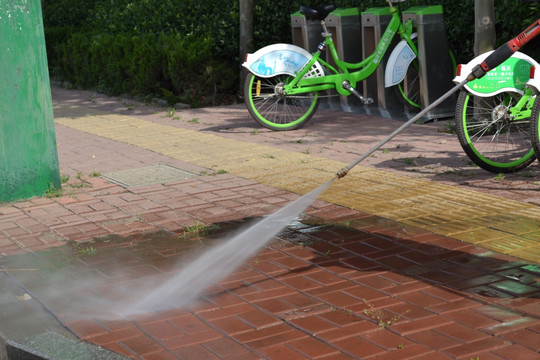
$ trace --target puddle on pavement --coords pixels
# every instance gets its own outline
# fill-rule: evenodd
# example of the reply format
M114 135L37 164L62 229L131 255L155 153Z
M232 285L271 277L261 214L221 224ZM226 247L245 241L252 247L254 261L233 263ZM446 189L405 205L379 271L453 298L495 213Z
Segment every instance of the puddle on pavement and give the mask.
M61 320L68 321L89 316L94 317L116 318L121 311L176 275L185 264L198 257L213 245L252 223L253 218L215 225L211 227L198 226L187 229L185 233L177 235L164 232L157 232L125 237L112 235L98 238L82 243L71 243L45 251L0 257L0 267L20 284L29 295L37 299ZM512 263L485 256L465 253L435 245L376 235L339 224L326 223L310 218L292 223L265 246L280 250L294 246L308 249L314 252L313 267L340 266L357 272L376 269L395 272L439 286L448 286L481 296L502 298L527 297L540 298L540 266L520 262ZM407 267L398 267L387 261L390 257L410 263ZM455 282L441 283L441 275L452 276ZM251 259L240 266L251 266ZM472 269L471 276L463 275ZM207 301L212 295L205 294ZM421 261L414 262L417 255Z

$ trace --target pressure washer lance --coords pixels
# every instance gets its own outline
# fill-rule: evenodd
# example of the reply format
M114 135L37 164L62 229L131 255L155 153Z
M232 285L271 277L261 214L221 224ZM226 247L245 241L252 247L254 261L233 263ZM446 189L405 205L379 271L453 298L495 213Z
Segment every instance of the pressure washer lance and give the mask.
M338 179L346 176L351 169L381 147L409 126L414 123L428 112L439 105L468 82L483 77L489 71L495 68L510 57L524 45L535 37L540 34L540 19L535 22L523 32L513 39L502 45L487 57L482 63L475 66L472 71L465 80L455 86L427 107L369 150L359 158L345 167L339 170L336 175Z

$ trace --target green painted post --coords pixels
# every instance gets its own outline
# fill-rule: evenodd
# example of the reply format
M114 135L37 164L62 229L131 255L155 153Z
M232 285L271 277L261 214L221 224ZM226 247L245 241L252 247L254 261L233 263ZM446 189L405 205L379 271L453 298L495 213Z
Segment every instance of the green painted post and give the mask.
M41 6L41 0L0 0L0 63L2 67L0 74L0 203L43 195L52 186L59 188L60 180L50 85L47 63Z

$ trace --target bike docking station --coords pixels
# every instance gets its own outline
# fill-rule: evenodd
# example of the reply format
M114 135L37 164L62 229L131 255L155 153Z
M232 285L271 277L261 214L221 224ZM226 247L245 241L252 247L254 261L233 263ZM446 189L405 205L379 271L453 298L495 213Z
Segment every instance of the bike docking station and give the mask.
M385 75L390 55L388 51L383 57L383 59L376 71L363 82L363 96L374 99L374 103L369 106L362 107L366 114L371 115L380 116L397 120L407 120L409 117L402 102L398 98L392 88L385 87ZM363 12L361 16L362 38L362 50L363 56L368 56L376 51L377 44L383 40L384 31L392 19L390 7L382 7L380 8L370 8ZM399 38L394 37L393 42L390 46L391 48L395 47L399 40ZM358 111L362 109L354 109Z
M353 63L362 61L363 55L361 49L361 40L357 35L361 29L360 12L358 8L338 8L329 14L327 18L325 19L328 31L332 33L336 48L339 57L345 61ZM354 96L342 96L334 96L328 97L328 104L333 108L340 108L345 111L352 112L352 108L360 105L359 99ZM329 53L330 49L326 48L326 59L328 59L330 65L335 66L335 63ZM330 93L336 94L336 91L327 91Z
M388 82L389 73L394 69L400 69L403 54L387 52L376 71L364 81L359 89L364 97L373 99L373 103L367 105L363 104L354 96L340 96L333 90L328 91L320 105L330 109L359 113L406 121L426 107L452 87L453 83L455 65L449 49L443 19L443 9L440 4L430 6L416 6L402 12L403 23L411 19L416 35L419 56L418 61L419 67L415 73L406 75L406 81L419 81L419 106L405 104ZM358 62L376 50L378 44L384 40L384 33L392 17L390 7L370 8L362 12L357 8L339 8L331 12L325 20L329 31L333 36L334 43L340 58L348 62ZM298 12L291 15L291 23L293 44L311 52L315 51L318 45L322 40L320 23L307 21L304 16ZM418 122L424 122L454 116L456 99L454 95L438 107L425 114ZM399 37L394 37L391 48L395 47L399 41ZM327 53L325 58L331 60L331 56Z
M455 75L455 61L452 57L447 41L446 32L443 20L443 7L440 5L422 6L413 7L403 12L403 21L412 20L418 35L419 72L420 88L420 98L421 108L424 109L444 94L454 86L452 80ZM428 120L443 118L453 117L455 112L456 96L452 96L444 102L424 115L423 119Z
M361 46L361 39L359 35L361 29L360 12L358 8L338 8L329 14L325 20L328 31L333 34L335 46L340 59L349 62L360 62L363 57ZM294 45L301 47L312 53L316 51L319 45L322 40L320 23L305 20L307 19L299 11L291 15L292 39ZM323 104L329 108L335 110L343 110L349 112L354 112L353 108L360 106L360 101L356 98L352 96L339 96L336 91L330 90L326 92ZM329 49L326 50L321 57L328 60L331 66L335 66L335 63L329 53Z

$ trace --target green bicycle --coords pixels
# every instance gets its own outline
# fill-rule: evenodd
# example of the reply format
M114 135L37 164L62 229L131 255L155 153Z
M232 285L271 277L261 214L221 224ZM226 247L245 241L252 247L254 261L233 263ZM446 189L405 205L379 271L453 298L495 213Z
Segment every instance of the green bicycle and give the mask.
M535 81L529 80L530 74L530 69L539 66L535 60L521 52L515 52L511 57L494 69L487 73L485 77L469 82L459 94L456 105L456 129L459 141L464 151L475 164L488 171L495 173L509 173L521 170L533 163L536 158L531 141L538 137L537 115L533 115L533 106L540 107L533 91ZM488 52L477 57L467 64L458 66L458 73L453 82L458 83L464 79L475 64L479 63L492 52Z
M328 32L324 19L337 7L333 5L327 5L314 9L302 6L300 11L308 20L321 22L324 40L315 53L311 54L300 47L288 44L276 44L265 47L252 54L247 54L243 66L250 71L244 83L244 95L247 108L253 119L263 126L273 130L292 130L300 127L310 120L318 107L322 92L335 89L339 95L355 95L364 104L372 103L373 99L362 96L356 89L357 84L364 80L376 71L396 35L402 39L393 49L386 66L385 87L394 86L406 104L420 108L420 92L417 41L411 18L403 24L399 10L391 4L402 0L387 0L390 8L391 19L373 53L358 63L349 63L340 59L332 38L332 34ZM327 46L335 67L320 57Z

